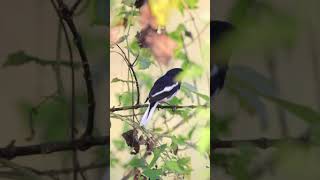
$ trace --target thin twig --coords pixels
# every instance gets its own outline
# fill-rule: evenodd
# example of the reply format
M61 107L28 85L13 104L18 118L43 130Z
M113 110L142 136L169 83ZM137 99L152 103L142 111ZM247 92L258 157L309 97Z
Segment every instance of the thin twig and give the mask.
M174 109L172 110L179 109L190 108L192 109L200 107L207 107L207 105L193 105L179 106L181 105L174 106L164 105L160 105L158 106L157 107L157 108L162 109ZM148 107L148 104L140 104L132 106L115 107L110 108L110 112L122 111L126 110L137 109Z
M61 74L61 66L60 68L61 60L61 42L62 28L61 21L59 18L58 27L57 35L56 50L56 57L55 55L56 63L57 63L54 67L53 65L53 69L55 72L57 87L57 91L60 96L63 96L64 92L64 89Z
M80 0L75 0L77 1L73 4L75 5L72 5L71 10L70 10L73 15L75 11L79 5L82 1Z
M135 80L137 92L137 100L136 105L140 104L140 91L139 84L135 71L133 67L134 67L134 64L138 58L138 56L136 59L134 63L132 64L131 65L129 58L128 60L127 56L121 47L117 44L116 45L120 50L122 53L124 58L122 59L125 60L126 63L129 69L133 75ZM128 56L130 56L129 53Z

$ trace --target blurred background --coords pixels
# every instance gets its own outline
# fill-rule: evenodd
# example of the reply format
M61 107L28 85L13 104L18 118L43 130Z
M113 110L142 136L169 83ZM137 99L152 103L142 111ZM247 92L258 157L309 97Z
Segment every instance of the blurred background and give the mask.
M318 10L319 2L311 0L305 1L292 0L276 1L229 0L225 1L215 1L212 5L213 19L228 21L235 25L236 31L228 37L220 48L233 47L233 52L230 62L230 67L225 88L218 96L213 110L216 117L213 121L214 131L214 138L225 140L243 140L248 141L261 138L274 139L280 139L279 143L271 144L270 148L264 149L251 144L242 143L235 148L215 149L211 178L220 180L227 179L247 180L252 179L319 179L320 175L317 169L319 162L319 127L320 113L319 34ZM289 142L285 138L304 139L297 143Z
M25 1L1 1L0 20L1 24L0 37L1 41L0 56L0 81L1 85L0 92L1 101L0 105L1 109L0 144L1 148L6 147L11 141L15 140L15 146L21 146L56 141L70 141L70 107L71 86L70 67L62 65L58 67L46 62L57 62L57 58L64 62L69 62L69 56L64 35L59 26L58 17L50 1L35 0ZM108 72L107 65L108 56L107 51L106 29L107 20L105 13L106 1L85 0L80 3L74 18L75 23L82 37L92 71L92 77L97 101L94 135L105 135L106 131L107 101L109 95L107 91L107 76ZM10 162L42 171L51 170L59 170L72 167L72 159L71 152L63 152L46 155L40 155L17 157ZM76 72L76 120L77 138L82 134L86 123L87 116L86 93L82 70L77 65ZM95 163L106 164L106 146L100 146L78 154L80 165L85 166ZM1 165L0 179L28 179L17 172L13 171L13 175L4 173L13 170ZM85 172L88 179L102 179L105 169L104 165L99 168ZM75 64L81 63L78 52L72 43ZM58 176L62 179L71 179L72 173L63 173ZM64 1L69 5L76 1ZM43 175L42 179L52 179ZM31 133L32 125L34 129L34 134ZM33 123L29 123L32 115Z

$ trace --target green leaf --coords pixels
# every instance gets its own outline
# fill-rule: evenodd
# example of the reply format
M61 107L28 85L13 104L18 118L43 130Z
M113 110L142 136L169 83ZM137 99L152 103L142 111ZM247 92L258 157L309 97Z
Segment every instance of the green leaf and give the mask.
M111 82L112 83L120 82L127 83L133 83L133 81L122 80L122 79L117 78L113 78Z
M177 79L181 79L179 80L186 79L195 79L201 77L203 73L203 68L201 66L194 63L188 63L184 68L183 66L184 71L178 75Z
M163 173L161 169L145 169L144 171L143 169L143 174L148 177L151 179L149 180L155 180L160 179L160 177L162 174Z
M310 123L317 122L320 120L320 112L318 112L309 107L295 103L282 99L272 95L269 94L272 94L268 91L266 91L262 88L258 88L256 87L247 80L241 80L237 79L239 80L239 84L241 84L242 88L246 88L248 90L252 93L260 96L272 102L285 109L289 112L298 117Z
M320 112L316 111L309 107L284 100L276 97L268 96L263 96L263 97L272 102L287 110L287 111L304 120L310 123L319 122L320 120Z
M145 48L141 49L137 43L132 43L130 47L131 47L130 51L137 56L138 56L139 53L139 56L137 60L137 64L139 69L142 70L148 69L153 63L153 61L151 61L152 57L150 50Z
M183 137L185 136L179 135L177 136L172 136L171 138L173 143L179 145L185 145L186 143L187 138Z
M119 103L124 106L128 106L133 104L133 100L134 101L136 96L136 92L132 93L133 92L125 92L121 94L116 95L118 96Z
M139 58L138 61L138 68L141 70L148 69L152 63L150 60L151 59L143 58Z
M178 47L176 48L176 52L180 52L178 51L181 50L183 47L183 36L186 30L186 28L184 24L179 24L176 29L176 30L170 33L169 32L169 37L175 41L177 43ZM182 55L181 53L180 55Z
M153 85L154 80L153 80L149 74L141 72L138 72L136 73L139 80L140 86L146 86L146 87L149 91Z
M117 150L121 151L125 149L126 145L124 141L120 140L113 140L113 144L114 144Z
M178 5L178 8L181 13L184 14L184 10L187 8L185 7L186 5L188 9L195 9L199 6L197 6L198 2L198 0L183 0L185 1L181 1Z
M111 83L119 82L122 81L118 78L113 78L115 79L112 79Z
M149 166L151 169L155 164L158 159L159 159L160 155L164 152L167 147L167 145L165 144L162 145L154 149L153 154L153 158L150 163Z
M198 143L197 144L197 145L199 152L204 153L208 152L210 148L210 128L204 128L199 132L201 132L200 137L200 139Z
M242 87L241 86L242 81L244 81L251 86L255 87L258 91L268 95L277 96L278 92L273 86L272 81L264 75L258 72L254 69L250 67L238 65L233 65L229 67L228 75L228 79L227 83L233 83L237 85L238 87Z
M211 135L210 133L211 138L216 138L221 136L219 135L229 135L231 131L230 128L231 122L235 119L233 115L225 114L223 116L215 114L212 115L210 119L214 125L212 130L210 131Z
M187 136L190 141L192 137L192 136L194 133L197 127L197 125L194 125L190 131L189 131Z
M164 169L174 173L181 174L190 174L191 170L193 170L189 167L190 162L190 158L181 158L176 161L174 160L170 160L165 163L163 167Z
M136 158L133 158L129 163L129 165L133 168L137 168L141 167L142 168L146 167L146 163L145 160Z
M42 135L45 140L53 141L64 140L68 137L69 121L68 121L70 117L70 107L67 101L64 97L56 97L44 103L38 108L37 112L33 114L34 121L36 125L41 127L42 131Z
M127 6L132 7L135 2L135 0L122 0L121 3Z
M198 92L195 86L194 86L189 83L187 83L183 82L181 86L181 90L188 96L186 97L190 97L193 102L193 97L191 93L192 93L198 96L204 100L207 101L211 100L210 99L210 97L209 96Z
M110 156L110 165L111 167L115 167L117 163L118 164L119 163L119 159L114 156Z
M12 53L8 55L7 59L2 65L3 67L12 66L18 66L28 63L32 61L32 59L31 59L26 55L24 51L17 51L19 52Z
M182 103L182 99L175 97L173 98L167 103L174 106L179 105Z

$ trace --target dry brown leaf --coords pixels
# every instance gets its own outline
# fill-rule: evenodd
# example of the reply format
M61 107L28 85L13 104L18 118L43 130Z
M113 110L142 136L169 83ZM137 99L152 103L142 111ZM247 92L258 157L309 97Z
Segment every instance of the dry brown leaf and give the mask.
M122 26L113 26L115 27L111 27L110 30L110 44L114 44L118 42L121 36L120 35L121 30Z
M177 47L177 46L176 42L171 39L166 35L164 34L160 34L154 33L147 37L146 36L146 41L149 45L152 52L157 61L161 64L168 65L173 56L174 52L174 51Z
M140 9L140 19L139 17L140 24L142 29L145 29L149 27L150 26L154 29L158 28L157 27L156 19L155 18L152 14L150 7L149 7L148 3L145 3Z
M156 30L149 26L149 27L143 30L139 33L138 33L136 37L138 40L140 47L145 48L150 48L151 51L156 60L161 64L168 65L173 56L174 52L174 51L177 47L177 43L165 34L164 33L160 34L156 32Z

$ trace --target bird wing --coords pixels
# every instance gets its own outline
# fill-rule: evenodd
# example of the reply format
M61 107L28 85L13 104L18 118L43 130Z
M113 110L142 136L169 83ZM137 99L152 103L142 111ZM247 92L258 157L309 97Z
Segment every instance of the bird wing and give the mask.
M165 76L163 76L161 77L156 81L155 82L151 90L150 91L148 98L150 98L156 94L163 91L168 91L172 90L165 87L170 87L176 84L176 82L169 78Z
M161 101L165 100L166 101L171 99L177 92L180 88L180 83L177 83L171 86L169 86L163 89L161 92L154 94L154 96L151 96L149 102L154 102Z

